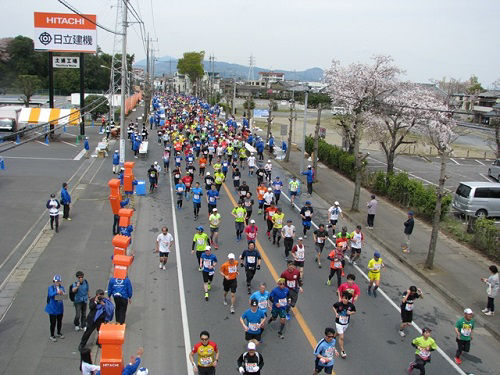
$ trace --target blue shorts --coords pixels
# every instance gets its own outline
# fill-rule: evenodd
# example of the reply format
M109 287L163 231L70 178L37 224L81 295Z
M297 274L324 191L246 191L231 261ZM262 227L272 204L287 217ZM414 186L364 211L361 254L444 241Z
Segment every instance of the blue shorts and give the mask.
M297 196L298 192L296 191L290 191L290 195L293 196Z
M280 318L285 319L287 314L286 309L281 309L276 308L273 304L273 307L271 311L271 316L275 319L279 316Z
M309 228L311 227L311 221L303 221L302 223L304 227Z

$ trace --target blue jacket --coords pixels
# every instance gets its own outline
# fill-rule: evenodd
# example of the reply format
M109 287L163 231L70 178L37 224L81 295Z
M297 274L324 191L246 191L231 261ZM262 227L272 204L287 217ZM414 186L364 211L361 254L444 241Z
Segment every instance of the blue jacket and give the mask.
M307 169L309 170L302 172L303 175L306 175L306 178L308 183L312 183L313 181L313 171L311 169Z
M84 142L84 149L88 151L90 148L89 143L87 139L85 139Z
M129 278L127 276L125 279L113 278L110 279L108 285L108 297L115 296L120 296L127 299L132 298L133 292L132 286Z
M61 191L60 196L61 194L61 202L63 205L66 204L70 204L71 202L71 197L69 193L66 188L62 188Z
M255 146L258 152L260 152L264 151L264 147L265 147L264 143L262 141L258 141Z
M268 142L269 146L274 146L274 137L270 137Z
M88 300L88 296L89 286L88 281L84 279L83 283L80 285L74 297L74 303L87 302ZM72 288L76 287L77 282L75 282L71 285L71 289Z
M119 226L119 233L126 236L131 237L131 234L133 230L133 226L131 225L130 225L126 227Z
M138 137L135 139L134 139L132 147L132 150L135 151L137 150L138 152L141 142L138 138Z
M63 302L62 300L55 300L55 296L57 295L57 290L55 284L52 285L48 287L47 299L47 303L45 308L45 312L50 315L58 315L63 314L64 309ZM62 284L59 288L64 292L65 292L65 290Z
M134 375L137 370L139 366L141 361L139 357L136 357L135 361L136 362L127 364L127 365L122 371L122 375Z
M94 322L96 322L100 316L104 314L104 322L108 322L112 320L114 315L114 312L115 308L112 302L107 298L103 298L104 305L98 304L96 306L96 312L94 318Z
M120 157L119 153L114 152L112 161L113 165L118 165L119 163Z

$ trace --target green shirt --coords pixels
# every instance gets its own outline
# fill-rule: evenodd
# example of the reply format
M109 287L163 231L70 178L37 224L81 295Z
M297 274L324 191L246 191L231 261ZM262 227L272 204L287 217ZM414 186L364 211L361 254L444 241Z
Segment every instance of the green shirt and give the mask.
M237 207L232 210L232 212L235 216L236 214L235 221L236 222L244 222L247 214L246 209L242 207Z
M213 167L215 171L220 170L221 168L221 164L219 163L214 163Z
M213 228L218 228L220 224L221 215L218 212L215 216L215 214L211 214L209 218L210 227Z
M430 351L432 350L436 350L437 346L434 339L430 337L426 340L423 335L419 337L415 338L412 342L416 347L417 348L415 353L425 359L429 357L430 355Z
M201 233L202 234L197 233L194 235L193 242L195 242L195 247L196 251L205 251L205 250L208 245L208 236L205 232Z
M246 148L241 148L239 152L240 159L241 158L246 158L247 156L246 152Z
M465 317L463 317L457 321L455 325L455 326L458 330L460 334L460 340L466 341L470 341L471 339L472 330L474 329L475 322L473 318L469 321L466 320Z
M289 182L289 185L290 191L294 192L298 191L299 185L299 181L293 181L293 180Z
M215 183L218 184L222 184L224 180L225 177L223 173L222 172L218 172L214 174L215 179Z

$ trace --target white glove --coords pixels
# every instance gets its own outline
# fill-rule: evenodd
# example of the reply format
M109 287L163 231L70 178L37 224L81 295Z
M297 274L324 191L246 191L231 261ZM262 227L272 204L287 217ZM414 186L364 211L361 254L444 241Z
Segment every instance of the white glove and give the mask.
M239 367L239 372L240 374L244 374L245 371L243 367Z

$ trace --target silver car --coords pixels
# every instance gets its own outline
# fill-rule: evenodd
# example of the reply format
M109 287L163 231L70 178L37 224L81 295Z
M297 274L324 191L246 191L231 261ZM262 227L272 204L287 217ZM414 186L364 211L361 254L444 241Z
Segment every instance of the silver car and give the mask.
M491 164L488 170L488 176L489 176L495 179L499 182L500 182L500 159L497 159Z
M471 216L500 217L500 183L490 182L461 182L458 187L453 198L452 207L459 212Z

